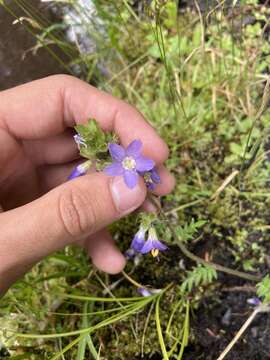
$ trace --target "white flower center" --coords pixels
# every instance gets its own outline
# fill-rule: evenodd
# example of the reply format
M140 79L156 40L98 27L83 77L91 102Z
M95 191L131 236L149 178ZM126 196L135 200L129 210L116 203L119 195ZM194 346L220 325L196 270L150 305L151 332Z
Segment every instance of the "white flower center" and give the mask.
M122 162L122 165L125 170L134 170L136 167L136 162L134 158L128 156L124 158Z

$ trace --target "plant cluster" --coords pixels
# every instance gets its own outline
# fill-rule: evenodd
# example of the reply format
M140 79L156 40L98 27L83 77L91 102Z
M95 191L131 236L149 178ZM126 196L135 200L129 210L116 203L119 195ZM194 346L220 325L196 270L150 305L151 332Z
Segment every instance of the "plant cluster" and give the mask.
M11 289L0 305L4 328L11 330L0 335L0 339L9 353L15 356L23 349L26 359L82 359L87 358L116 360L130 358L196 359L199 355L206 359L208 355L196 335L196 321L201 305L211 303L213 298L222 305L221 290L236 287L242 291L245 301L256 307L268 304L270 297L269 276L269 171L269 116L265 113L269 100L269 8L256 1L233 2L229 7L223 0L203 13L197 1L183 13L179 12L178 1L168 0L160 1L94 0L95 16L91 17L79 0L55 2L62 9L66 6L74 11L85 36L94 37L96 45L94 53L87 53L75 44L64 41L63 32L73 25L63 23L48 25L39 13L35 15L26 1L18 0L18 4L27 10L27 18L34 18L40 31L37 36L38 46L58 46L69 60L64 63L67 69L88 81L136 106L159 132L170 148L170 156L167 165L176 177L176 187L173 193L158 201L152 198L158 210L156 215L130 216L112 225L111 230L120 247L130 258L125 272L116 277L98 273L79 249L71 247L44 260ZM74 170L71 178L83 175L94 162L98 170L114 176L124 176L127 186L133 186L141 175L151 190L160 180L151 159L140 158L143 144L138 139L126 149L120 147L115 136L101 131L93 120L86 126L78 126L75 138L85 162ZM216 331L218 340L223 337L227 330L220 327ZM143 256L150 252L155 257ZM217 348L216 359L221 348Z

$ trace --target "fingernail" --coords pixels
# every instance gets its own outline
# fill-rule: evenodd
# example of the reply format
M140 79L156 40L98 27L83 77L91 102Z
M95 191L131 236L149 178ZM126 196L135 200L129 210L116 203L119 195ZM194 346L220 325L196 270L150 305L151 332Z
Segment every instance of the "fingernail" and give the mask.
M139 207L143 201L145 196L145 190L138 184L132 189L128 188L124 181L122 177L116 177L112 179L110 186L113 200L118 211L122 213L127 213L132 211Z

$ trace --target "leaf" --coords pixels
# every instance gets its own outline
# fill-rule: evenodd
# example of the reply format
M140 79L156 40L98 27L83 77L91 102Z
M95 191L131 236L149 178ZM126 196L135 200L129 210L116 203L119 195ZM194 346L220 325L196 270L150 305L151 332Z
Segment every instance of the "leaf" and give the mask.
M198 230L200 228L208 221L203 220L195 221L193 218L189 224L185 224L184 227L178 226L176 228L176 232L183 242L193 239L194 235Z
M257 291L257 295L262 299L264 303L269 303L270 301L270 279L269 275L267 275L262 279L263 280L256 285Z
M108 158L108 150L107 152L108 143L113 142L118 142L117 135L109 133L104 133L95 119L89 119L86 124L79 124L75 126L75 129L82 138L85 145L80 145L80 155L85 158L92 160L97 158L106 160L106 155Z
M217 274L215 269L210 266L204 266L200 264L195 268L191 271L188 272L188 276L181 285L181 292L184 292L183 293L187 291L190 293L193 289L194 287L198 287L201 285L206 285L210 283L217 278Z
M156 302L155 313L155 318L157 331L159 343L160 345L163 357L164 360L169 360L168 354L166 348L166 347L163 336L160 321L159 310L160 296L159 296Z

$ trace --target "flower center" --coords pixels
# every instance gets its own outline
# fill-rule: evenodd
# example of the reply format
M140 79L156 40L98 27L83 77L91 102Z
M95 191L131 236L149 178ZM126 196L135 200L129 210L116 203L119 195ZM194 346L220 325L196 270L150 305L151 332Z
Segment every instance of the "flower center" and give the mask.
M134 158L130 157L125 157L122 162L122 165L125 170L134 170L136 167L136 162Z

